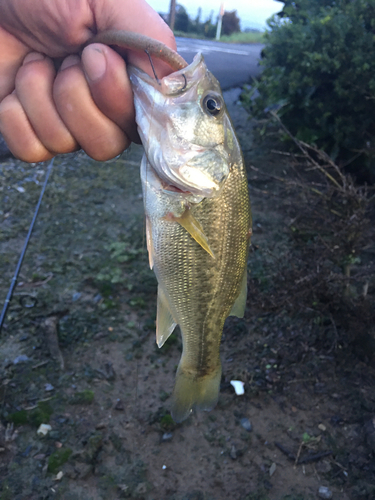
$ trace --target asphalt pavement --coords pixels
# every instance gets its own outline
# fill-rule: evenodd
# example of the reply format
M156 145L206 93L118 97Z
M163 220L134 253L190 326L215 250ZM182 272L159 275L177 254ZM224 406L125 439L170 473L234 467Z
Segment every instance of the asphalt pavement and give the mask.
M234 87L237 87L250 82L252 77L259 75L261 71L259 64L260 54L264 46L261 44L232 44L210 41L183 38L177 37L177 50L188 63L192 62L193 58L198 52L202 52L209 70L214 74L219 81L223 90Z

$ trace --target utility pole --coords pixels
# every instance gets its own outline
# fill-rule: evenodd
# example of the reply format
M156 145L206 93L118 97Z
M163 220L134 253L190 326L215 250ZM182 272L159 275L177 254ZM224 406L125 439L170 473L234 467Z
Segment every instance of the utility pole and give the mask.
M175 14L176 4L176 0L170 0L170 4L169 19L169 26L172 31L174 30L175 20Z
M222 25L222 18L224 14L224 4L222 1L220 8L220 10L218 18L216 34L216 40L220 40Z

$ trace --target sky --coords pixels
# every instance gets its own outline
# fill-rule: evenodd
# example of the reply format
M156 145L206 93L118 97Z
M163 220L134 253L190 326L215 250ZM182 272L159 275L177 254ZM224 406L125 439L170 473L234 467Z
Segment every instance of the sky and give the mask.
M273 0L224 0L224 9L229 11L236 10L239 18L241 19L241 29L250 28L262 29L266 27L266 21L271 15L280 11L283 7L283 3ZM214 10L214 20L219 12L221 0L188 0L176 1L184 6L190 17L195 17L200 6L202 7L202 21L208 18L212 9ZM156 11L165 13L169 12L170 0L146 0Z

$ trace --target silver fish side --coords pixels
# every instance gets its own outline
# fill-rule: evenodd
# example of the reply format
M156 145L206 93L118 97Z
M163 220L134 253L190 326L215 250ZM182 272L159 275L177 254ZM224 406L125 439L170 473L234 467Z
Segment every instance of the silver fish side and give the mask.
M137 119L145 150L141 171L146 217L147 243L150 261L158 280L157 321L157 342L160 347L172 332L177 323L181 328L183 351L177 372L172 401L172 415L177 423L187 418L193 408L211 410L217 402L221 377L220 344L224 323L229 315L243 316L246 300L246 273L251 219L246 173L239 145L223 103L217 81L208 71L201 57L188 67L165 78L159 89L137 70L131 75L135 96ZM206 97L216 99L208 110L204 106ZM173 134L157 144L166 129ZM216 114L215 102L220 109Z

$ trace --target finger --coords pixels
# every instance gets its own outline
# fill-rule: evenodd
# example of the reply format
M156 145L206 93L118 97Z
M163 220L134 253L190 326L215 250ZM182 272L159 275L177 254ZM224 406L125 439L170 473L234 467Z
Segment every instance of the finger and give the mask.
M86 47L82 54L82 66L94 100L100 110L120 127L132 141L139 142L139 137L136 130L132 88L126 70L126 66L124 61L119 54L106 45L100 44L93 44Z
M26 162L39 162L48 160L54 156L42 143L36 135L32 127L16 94L12 93L3 99L0 105L0 132L3 136L11 152L18 158Z
M64 60L60 71L56 77L53 89L53 98L60 116L69 130L88 155L99 161L104 161L116 156L129 146L130 141L126 135L119 126L102 113L96 105L91 95L89 87L77 56L70 56Z
M15 78L18 68L20 67L25 56L30 50L25 45L12 35L2 28L0 26L0 45L1 49L0 54L0 101L14 90Z
M52 61L40 53L32 52L26 56L23 66L19 69L16 79L16 93L19 100L35 133L45 148L54 153L67 153L78 149L78 145L60 117L54 103L52 93L53 83L55 76L55 70Z

